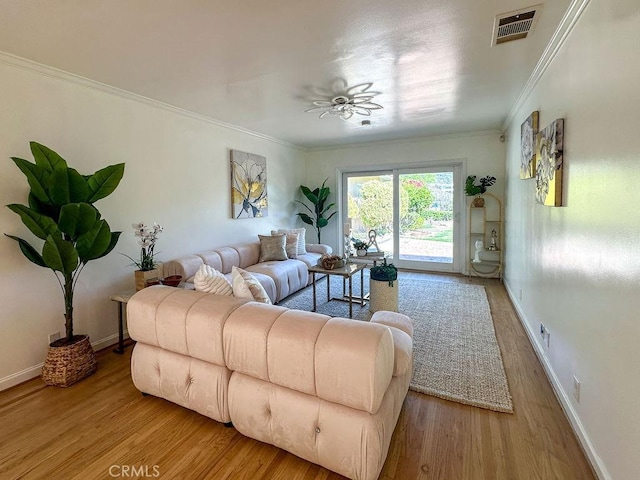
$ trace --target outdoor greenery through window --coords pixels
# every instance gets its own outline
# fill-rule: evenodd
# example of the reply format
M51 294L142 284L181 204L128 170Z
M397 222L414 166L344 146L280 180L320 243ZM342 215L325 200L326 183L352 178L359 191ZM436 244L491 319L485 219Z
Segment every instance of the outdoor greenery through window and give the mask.
M401 173L398 177L399 194L398 201L399 222L394 222L394 190L393 173L384 174L348 177L347 194L348 203L347 216L351 219L352 237L368 241L368 232L373 229L378 233L378 246L386 252L395 254L394 235L394 224L399 228L398 243L398 259L403 260L452 263L453 254L453 171L422 173Z

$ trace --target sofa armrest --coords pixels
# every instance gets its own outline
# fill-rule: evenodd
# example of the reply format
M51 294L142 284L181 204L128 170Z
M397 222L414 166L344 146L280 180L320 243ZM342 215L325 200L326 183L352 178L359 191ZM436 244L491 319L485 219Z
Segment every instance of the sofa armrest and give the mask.
M392 333L394 346L394 367L393 376L399 376L403 375L410 369L412 369L412 348L413 344L412 339L413 331L413 327L411 319L405 315L393 312L383 311L378 311L371 317L371 323L376 323L387 326Z
M323 244L308 244L308 242L305 246L307 252L322 254L331 254L333 250L330 246Z

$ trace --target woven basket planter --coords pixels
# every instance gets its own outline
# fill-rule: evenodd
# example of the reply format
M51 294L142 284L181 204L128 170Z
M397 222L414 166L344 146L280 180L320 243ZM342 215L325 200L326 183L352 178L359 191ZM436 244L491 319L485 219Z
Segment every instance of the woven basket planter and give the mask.
M52 343L49 347L48 353L42 369L42 380L48 385L63 387L67 387L94 373L97 368L97 363L95 354L92 347L88 335L74 336L74 343L70 344L64 344L64 340L59 340Z

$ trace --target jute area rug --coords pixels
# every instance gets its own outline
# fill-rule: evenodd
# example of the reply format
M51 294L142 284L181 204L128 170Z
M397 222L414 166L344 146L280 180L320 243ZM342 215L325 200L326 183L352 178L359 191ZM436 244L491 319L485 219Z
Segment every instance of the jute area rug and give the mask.
M405 278L399 277L399 311L410 317L414 323L414 370L410 386L412 390L460 403L502 412L513 412L512 402L484 286L442 281L435 281ZM326 289L326 280L322 279L317 284L318 313L348 318L348 304L338 301L327 302ZM309 311L312 306L312 289L309 287L283 300L279 305ZM368 321L371 316L367 306L354 305L354 319ZM342 293L342 279L334 276L331 280L331 293L335 297ZM358 274L353 281L354 294L359 294L360 279ZM368 291L369 278L365 278L365 292Z

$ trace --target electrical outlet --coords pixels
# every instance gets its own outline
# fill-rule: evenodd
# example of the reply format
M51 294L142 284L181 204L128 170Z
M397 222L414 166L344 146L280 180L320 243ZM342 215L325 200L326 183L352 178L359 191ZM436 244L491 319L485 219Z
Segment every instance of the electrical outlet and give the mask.
M58 331L53 333L52 333L48 335L49 344L53 343L54 342L59 339L60 339L60 332Z
M580 391L581 383L579 379L574 375L573 378L573 395L575 399L579 404L580 401Z
M545 339L547 348L551 347L550 346L550 335L551 335L550 331L546 328L545 329Z

